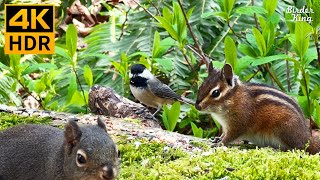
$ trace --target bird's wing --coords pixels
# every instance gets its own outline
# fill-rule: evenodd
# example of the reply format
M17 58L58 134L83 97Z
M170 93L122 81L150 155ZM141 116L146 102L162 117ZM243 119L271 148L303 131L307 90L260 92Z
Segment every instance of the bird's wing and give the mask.
M148 88L157 96L163 98L171 99L176 100L180 100L181 98L181 96L180 96L173 91L170 87L164 84L160 81L157 79L151 79L153 80L148 80Z

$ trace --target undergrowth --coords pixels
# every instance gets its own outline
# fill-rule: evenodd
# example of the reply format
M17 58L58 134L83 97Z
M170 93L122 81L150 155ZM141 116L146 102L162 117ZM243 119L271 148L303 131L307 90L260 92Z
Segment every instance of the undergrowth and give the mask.
M302 151L281 152L270 148L240 149L237 147L227 147L209 148L208 145L196 142L191 144L197 147L195 151L191 152L177 148L168 147L165 143L150 141L146 139L138 139L129 140L124 136L115 136L114 138L121 153L121 166L119 180L140 180L151 179L164 180L195 179L199 180L208 179L288 179L320 179L320 155L309 155ZM0 130L19 124L26 123L49 124L50 118L25 117L0 112Z

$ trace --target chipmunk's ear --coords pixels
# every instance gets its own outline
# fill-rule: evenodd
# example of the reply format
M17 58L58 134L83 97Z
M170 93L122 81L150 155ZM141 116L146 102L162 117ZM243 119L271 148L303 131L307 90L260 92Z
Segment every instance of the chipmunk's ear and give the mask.
M233 80L234 77L233 72L232 66L229 64L225 64L222 70L222 74L224 78L228 84L229 86L233 86L234 81Z
M80 128L74 120L70 120L65 126L64 136L65 138L65 147L68 154L71 154L72 150L80 141L82 134Z
M212 63L212 61L210 61L208 68L208 72L209 76L214 74L215 70L216 71L213 66Z
M100 116L99 116L97 120L97 122L98 126L107 132L107 129L105 124Z

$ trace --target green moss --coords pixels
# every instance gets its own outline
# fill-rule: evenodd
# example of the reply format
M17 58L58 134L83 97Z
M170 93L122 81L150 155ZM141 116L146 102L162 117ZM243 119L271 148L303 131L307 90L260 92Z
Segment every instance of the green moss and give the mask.
M34 124L48 124L52 121L49 117L43 118L36 117L20 116L19 115L2 112L0 112L0 130L1 130L20 124L28 124L26 123Z
M233 147L229 148L221 147L204 151L190 153L177 149L167 148L164 144L145 141L145 140L135 141L119 142L119 146L122 156L121 172L119 179L170 179L218 179L228 177L232 179L319 179L320 177L320 155L311 156L302 151L284 152L279 152L270 148L252 149L246 150Z
M125 136L113 136L117 143L121 154L121 168L118 180L144 180L148 179L165 180L192 179L196 180L213 179L220 179L226 177L230 179L320 179L320 155L309 155L302 151L281 152L270 148L265 148L245 149L243 146L239 147L225 147L211 148L203 142L192 141L192 145L201 148L193 152L186 151L169 147L163 143L151 141L144 138L130 140ZM23 123L35 123L48 124L51 120L47 118L24 117L5 113L0 113L0 129Z

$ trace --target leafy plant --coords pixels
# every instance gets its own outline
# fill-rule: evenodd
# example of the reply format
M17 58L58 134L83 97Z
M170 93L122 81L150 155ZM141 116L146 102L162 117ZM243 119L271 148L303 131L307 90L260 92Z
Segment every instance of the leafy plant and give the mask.
M162 120L166 129L170 131L174 131L174 130L179 119L180 111L180 102L176 101L178 102L173 103L170 109L168 106L164 105L163 108Z

